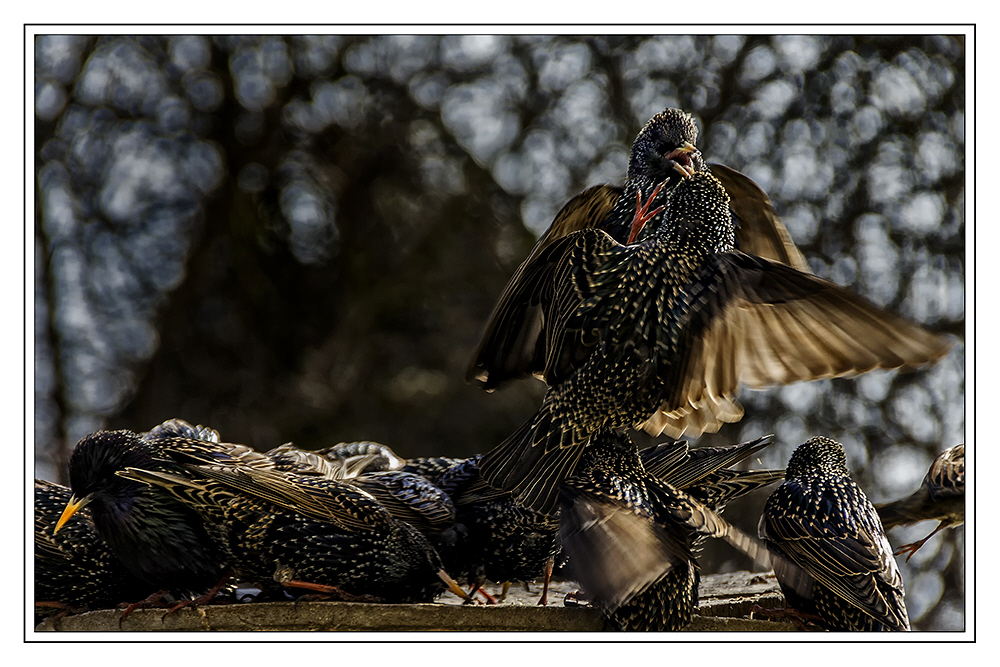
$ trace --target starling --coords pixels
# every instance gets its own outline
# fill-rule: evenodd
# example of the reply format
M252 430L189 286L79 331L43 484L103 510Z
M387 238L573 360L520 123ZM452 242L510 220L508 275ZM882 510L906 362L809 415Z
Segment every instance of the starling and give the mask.
M932 463L919 488L911 495L900 500L876 506L884 528L888 530L898 525L907 525L926 520L939 520L939 526L922 540L897 548L895 555L908 553L907 560L931 537L945 528L962 525L964 521L965 489L965 448L963 443L944 450Z
M815 437L797 448L789 460L785 481L768 497L759 525L759 534L771 553L776 577L789 605L798 611L818 617L820 625L829 630L852 631L904 631L910 628L904 601L903 581L877 513L859 486L851 480L842 446L829 438Z
M586 451L577 473L562 485L561 510L563 538L573 572L618 630L675 631L688 625L696 608L699 577L696 555L706 535L730 538L732 529L716 515L728 501L780 479L780 471L757 471L741 472L722 469L770 445L770 437L728 447L691 450L683 441L649 448L637 454L628 436L612 432L600 434Z
M711 431L742 417L742 408L733 397L741 384L754 388L861 373L876 368L913 368L943 356L952 343L889 313L841 287L781 263L749 255L734 248L734 229L725 191L715 177L701 171L681 181L670 193L665 218L645 241L625 247L599 229L577 231L549 245L527 269L540 289L522 298L538 302L543 314L545 350L544 380L550 387L537 414L481 461L481 472L490 484L513 493L521 504L546 513L554 508L557 483L572 473L593 433L612 428L632 427L673 435Z
M198 442L175 439L167 444L167 454L183 462L184 475L130 469L126 474L160 488L202 515L204 522L218 525L224 533L233 568L239 577L271 593L285 587L313 590L353 599L372 597L389 602L428 602L445 589L446 576L437 553L421 532L395 518L364 489L316 473L281 470L271 462L243 456L229 457L223 452ZM453 591L465 596L452 580Z
M719 164L705 163L695 146L699 130L690 115L678 109L667 109L654 116L640 131L632 145L626 182L623 187L604 185L593 186L570 200L558 213L550 226L512 277L493 310L467 372L467 382L479 381L488 391L513 378L542 373L545 366L545 315L532 295L545 285L539 285L537 272L530 268L544 251L557 240L582 229L600 229L620 244L631 243L633 223L637 220L636 202L662 185L658 197L650 197L646 209L657 199L664 201L684 174L707 169L719 179L729 195L731 212L735 223L735 246L745 252L784 263L805 272L809 271L807 263L792 241L766 193L750 179L739 172Z
M750 456L772 443L769 437L731 446L690 449L684 441L650 447L639 452L640 457L649 473L674 486L718 514L733 500L784 478L784 470L764 470L734 471L726 468ZM685 566L674 568L620 607L613 616L613 622L622 629L649 631L677 630L688 624L697 606L700 577L696 562L688 562ZM706 537L695 530L684 529L691 551L697 556ZM668 460L663 460L665 446L670 448Z
M437 485L452 498L456 511L455 526L438 537L436 543L447 570L461 581L480 586L487 580L503 584L515 581L532 581L541 576L549 577L553 563L560 551L558 540L558 521L554 518L520 506L508 493L500 492L486 484L479 472L480 454L457 463L441 476Z
M583 456L577 472L560 486L560 535L574 579L582 585L587 594L619 629L676 630L688 624L697 598L697 571L694 534L723 536L728 527L717 515L683 491L649 474L645 469L634 445L626 434L608 430L596 434Z
M55 525L72 494L69 488L35 478L34 488L35 588L35 601L50 606L53 613L60 608L104 609L112 607L123 601L137 599L149 593L144 584L134 577L98 536L92 520L89 508L84 508L67 521L58 533L53 532Z
M219 582L225 571L227 559L224 545L208 531L196 512L178 501L165 491L116 474L132 468L182 475L184 470L164 452L161 445L172 438L159 438L155 430L143 436L127 430L97 432L82 439L75 448L69 463L69 474L72 493L55 527L57 532L84 507L90 507L96 532L131 573L154 590L162 589L184 594L204 592Z
M236 529L233 547L237 566L242 566L254 581L262 582L281 568L291 570L295 580L334 587L354 595L370 595L389 602L428 602L445 590L443 565L436 551L420 532L405 522L397 520L369 494L358 487L336 481L273 471L207 468L203 472L208 477L240 493L229 516Z

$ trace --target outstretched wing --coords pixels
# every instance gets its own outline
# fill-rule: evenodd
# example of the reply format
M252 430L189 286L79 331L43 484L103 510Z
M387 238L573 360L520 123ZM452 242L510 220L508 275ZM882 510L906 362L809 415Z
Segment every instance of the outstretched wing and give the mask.
M743 413L734 398L740 384L755 388L833 377L852 376L877 368L890 369L912 369L940 359L952 348L953 342L886 311L845 288L782 264L736 251L714 255L692 295L692 320L686 329L688 353L670 368L672 392L643 427L654 435L663 432L675 437L687 432L714 431Z
M565 246L561 243L554 251L552 246L576 231L597 227L610 213L621 194L622 190L605 184L589 188L569 201L560 211L549 228L540 238L526 260L519 267L503 291L489 318L483 334L467 371L466 381L479 381L485 389L493 389L507 380L542 372L545 354L545 305L554 285L552 274Z
M769 197L753 180L739 172L720 164L708 163L707 167L722 184L730 198L730 209L737 225L736 234L737 248L746 253L783 263L804 272L810 272L807 262L792 240L786 228L777 215Z

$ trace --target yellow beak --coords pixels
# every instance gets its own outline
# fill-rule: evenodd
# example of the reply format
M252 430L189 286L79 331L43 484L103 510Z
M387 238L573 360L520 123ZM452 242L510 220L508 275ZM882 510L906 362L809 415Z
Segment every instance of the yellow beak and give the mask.
M56 534L61 528L70 518L91 501L91 496L89 495L77 500L74 494L72 495L55 526L52 534Z

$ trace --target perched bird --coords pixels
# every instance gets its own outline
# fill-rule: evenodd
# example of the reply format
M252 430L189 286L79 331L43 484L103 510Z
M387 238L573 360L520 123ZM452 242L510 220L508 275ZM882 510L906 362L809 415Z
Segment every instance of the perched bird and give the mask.
M691 449L682 441L667 445L659 445L642 450L639 454L648 472L677 488L720 515L729 502L784 479L784 470L759 470L739 471L726 469L772 443L768 437L732 446ZM689 562L686 567L676 567L625 603L614 613L612 620L620 629L650 631L677 630L688 624L697 607L700 572L695 562ZM685 529L692 553L698 555L707 537L695 530ZM661 467L656 466L665 447L671 448L672 464ZM748 545L742 535L738 548L743 552ZM750 554L756 558L756 548Z
M683 441L649 448L638 454L627 435L608 431L599 435L585 453L578 472L563 483L560 508L561 533L573 575L616 628L623 630L663 631L678 630L689 624L697 604L699 573L696 557L705 536L730 537L731 527L717 516L728 501L778 480L782 471L734 471L722 469L770 445L770 437L724 448L690 450Z
M921 540L897 548L895 555L908 553L907 560L929 539L943 529L964 524L965 492L965 444L959 444L943 451L932 463L919 488L909 496L900 500L876 506L884 528L888 530L896 526L911 524L926 520L938 520L939 524L935 530Z
M55 527L56 534L84 507L90 508L96 532L131 574L149 586L151 591L162 589L182 594L204 593L223 578L227 562L225 545L207 530L197 513L161 489L122 477L117 473L134 468L182 475L182 468L164 452L161 445L172 437L159 437L155 431L143 436L127 430L101 431L83 438L74 449L69 462L69 475L72 492ZM164 433L177 425L164 426Z
M842 446L829 438L815 437L798 447L789 459L785 481L768 497L759 525L759 535L772 554L774 571L788 604L796 610L816 617L820 625L829 630L866 631L904 631L910 629L904 598L903 581L876 510L856 483L851 480Z
M99 609L113 607L119 603L140 598L150 592L142 582L134 577L97 534L88 508L80 510L55 534L53 530L72 493L69 488L35 478L34 486L34 598L36 602L36 615L41 608L54 613L60 609Z
M526 268L532 292L518 295L518 302L539 304L545 363L541 373L549 388L537 413L481 461L482 474L492 486L511 492L523 505L546 513L553 510L558 482L573 473L592 434L608 429L630 427L674 435L712 431L743 416L735 395L740 385L756 388L830 377L853 375L876 368L913 368L942 357L953 343L885 311L844 288L781 263L749 255L734 248L734 230L726 192L714 176L701 171L675 185L668 198L664 219L642 242L625 246L598 229L579 230L551 244Z
M546 603L547 584L554 562L560 551L557 519L523 507L516 503L510 495L490 487L481 477L478 466L481 454L456 463L439 478L437 484L452 500L456 511L454 529L442 533L435 543L448 571L461 581L480 586L487 580L503 584L505 593L511 581L530 581L544 576L542 605Z
M509 282L493 310L467 372L467 382L480 382L485 389L492 390L508 380L533 374L540 375L545 367L545 315L536 300L522 298L546 287L538 284L538 274L530 269L539 255L561 238L583 229L600 229L620 244L631 243L636 221L645 220L649 229L662 207L649 212L649 206L657 200L663 203L681 178L693 171L710 171L723 185L730 197L729 204L735 226L735 246L747 253L781 262L805 272L809 271L806 261L794 244L765 192L748 177L724 165L705 163L695 146L699 131L692 117L679 109L669 108L652 117L638 134L631 148L626 182L623 187L604 185L593 186L570 200L559 212ZM645 201L645 216L637 215L637 203L654 191L658 194Z
M164 443L167 455L182 461L183 475L132 468L123 474L163 490L178 502L184 503L224 534L232 567L241 579L255 583L271 593L285 587L317 591L350 599L374 597L389 602L428 602L450 584L455 593L466 596L444 572L440 559L427 539L418 530L395 518L367 492L358 487L308 470L291 472L256 458L232 457L210 443L177 439Z

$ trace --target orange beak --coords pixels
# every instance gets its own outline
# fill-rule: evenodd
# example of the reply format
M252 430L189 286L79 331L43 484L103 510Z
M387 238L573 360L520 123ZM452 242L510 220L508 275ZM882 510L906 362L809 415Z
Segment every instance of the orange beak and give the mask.
M70 518L91 501L91 495L85 496L78 501L74 495L72 495L56 524L52 534L56 534L61 528Z

